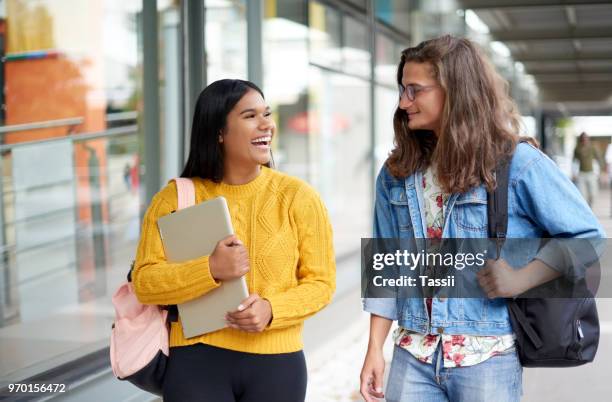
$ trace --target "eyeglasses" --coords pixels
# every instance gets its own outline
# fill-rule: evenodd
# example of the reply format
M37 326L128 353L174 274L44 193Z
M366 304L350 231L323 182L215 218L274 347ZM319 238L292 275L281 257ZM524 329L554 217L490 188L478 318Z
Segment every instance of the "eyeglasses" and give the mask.
M409 101L414 101L418 93L425 90L433 88L439 86L437 85L422 86L417 84L410 84L405 87L400 84L399 87L399 98L401 99L404 94L405 94Z

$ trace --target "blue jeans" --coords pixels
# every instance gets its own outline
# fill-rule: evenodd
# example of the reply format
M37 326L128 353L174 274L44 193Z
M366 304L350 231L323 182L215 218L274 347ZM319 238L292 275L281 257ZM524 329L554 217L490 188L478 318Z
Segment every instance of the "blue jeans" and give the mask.
M462 367L444 368L441 356L441 341L433 356L433 364L420 362L409 352L395 345L385 397L387 402L407 402L411 401L426 402L477 402L481 401L512 402L520 401L522 393L522 368L515 349L510 350L506 353L492 357L481 363L472 366Z

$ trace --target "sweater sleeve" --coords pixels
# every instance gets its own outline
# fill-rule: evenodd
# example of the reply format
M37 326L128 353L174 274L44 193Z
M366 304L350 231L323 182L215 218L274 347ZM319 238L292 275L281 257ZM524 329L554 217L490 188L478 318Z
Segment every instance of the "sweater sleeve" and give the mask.
M268 328L272 329L288 327L300 323L320 310L331 301L335 288L335 278L336 272L332 230L327 211L316 192L309 186L305 186L297 192L294 202L290 209L290 215L297 229L299 254L297 270L298 285L286 291L266 297L272 307L272 320Z
M209 256L205 256L195 259L179 263L171 263L167 262L157 224L158 218L172 212L175 208L163 197L161 193L169 194L175 186L171 185L156 195L153 199L144 217L132 278L136 295L141 303L164 305L179 304L195 298L212 290L220 285L212 276L208 265Z

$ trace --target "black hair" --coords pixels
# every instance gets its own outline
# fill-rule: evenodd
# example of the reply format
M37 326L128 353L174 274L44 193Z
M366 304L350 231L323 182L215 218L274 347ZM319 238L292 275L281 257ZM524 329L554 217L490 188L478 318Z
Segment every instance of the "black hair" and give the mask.
M253 83L248 81L235 79L223 79L214 82L207 86L198 96L193 119L191 134L189 155L183 171L179 177L198 177L211 180L218 183L223 179L223 166L224 156L222 147L219 141L219 137L226 126L228 114L249 90L255 90L264 98L263 91ZM270 167L269 163L265 165Z

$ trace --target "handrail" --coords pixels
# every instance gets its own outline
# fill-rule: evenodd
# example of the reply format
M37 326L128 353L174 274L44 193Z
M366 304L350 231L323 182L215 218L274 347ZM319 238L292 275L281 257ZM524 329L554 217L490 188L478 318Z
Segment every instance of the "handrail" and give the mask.
M63 136L42 140L30 141L11 144L6 144L0 145L0 152L8 151L18 147L36 144L49 143L60 141L68 139L74 141L72 142L90 140L100 138L133 134L138 132L138 125L131 125L122 127L112 128L104 131L91 133L81 133L67 136Z
M124 112L110 113L106 115L106 121L109 122L120 121L129 120L133 120L138 118L138 112L136 111L126 111L128 112Z
M84 117L75 117L73 118L68 118L38 122L3 126L0 127L0 134L11 132L27 131L30 130L51 128L65 126L74 126L82 124L84 121Z

